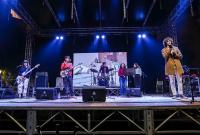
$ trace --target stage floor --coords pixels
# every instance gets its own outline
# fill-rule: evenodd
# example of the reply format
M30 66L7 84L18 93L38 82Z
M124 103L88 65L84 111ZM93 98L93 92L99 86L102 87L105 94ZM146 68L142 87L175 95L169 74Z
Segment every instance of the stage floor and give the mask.
M155 108L169 108L167 107L175 108L180 107L184 108L189 107L193 108L195 107L200 108L200 97L195 97L195 102L191 104L191 98L181 100L175 99L170 98L172 97L167 97L155 95L147 95L149 96L135 97L126 97L116 96L106 97L106 102L83 102L81 96L73 98L67 99L46 100L39 100L34 98L20 99L1 99L0 102L0 110L9 109L53 109L57 108L58 109L72 109L70 110L77 109L134 109Z

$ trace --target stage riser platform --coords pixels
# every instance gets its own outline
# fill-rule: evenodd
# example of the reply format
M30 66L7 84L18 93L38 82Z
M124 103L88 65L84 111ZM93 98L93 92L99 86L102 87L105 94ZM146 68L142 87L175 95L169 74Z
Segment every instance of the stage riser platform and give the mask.
M40 130L42 134L56 134L56 124L59 124L59 128L60 134L74 134L75 131L77 135L78 134L141 134L151 135L156 134L164 134L175 133L200 134L200 125L199 123L200 119L200 115L199 108L187 109L181 109L179 108L175 109L154 109L132 110L81 110L61 110L63 111L49 110L44 111L40 110L9 110L1 111L0 116L0 133L5 134L14 133L12 134L22 133L30 135L37 134L37 131ZM13 126L6 126L11 124Z
M61 134L74 134L74 130L79 134L144 134L148 135L170 133L187 133L191 135L193 133L200 134L200 97L195 98L195 102L191 103L191 98L184 100L173 99L170 97L165 97L157 95L148 95L150 96L136 97L110 96L106 97L106 102L83 102L80 96L68 99L46 100L38 100L34 98L22 99L0 99L0 133L4 134L13 133L25 133L29 135L36 134L37 130L41 129L42 134L55 134L56 124L60 124L59 130L62 131ZM186 126L178 126L183 124Z

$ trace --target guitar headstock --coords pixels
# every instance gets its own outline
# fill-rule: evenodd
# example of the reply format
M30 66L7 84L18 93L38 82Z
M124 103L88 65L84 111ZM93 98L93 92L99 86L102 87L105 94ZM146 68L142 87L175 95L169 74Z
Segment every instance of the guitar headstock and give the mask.
M41 65L39 64L38 64L33 67L36 68L37 68Z

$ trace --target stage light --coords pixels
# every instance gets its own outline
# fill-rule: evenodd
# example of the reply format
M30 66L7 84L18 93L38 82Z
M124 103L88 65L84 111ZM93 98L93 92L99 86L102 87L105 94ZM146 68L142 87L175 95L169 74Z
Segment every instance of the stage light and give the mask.
M101 35L101 38L104 39L105 37L105 35Z
M142 38L146 38L146 34L142 34Z
M65 38L62 36L60 36L60 39L63 40Z
M60 40L59 36L56 36L57 41L59 38Z
M138 38L141 38L143 36L140 34L139 33Z
M98 35L96 35L96 39L99 39L101 37Z

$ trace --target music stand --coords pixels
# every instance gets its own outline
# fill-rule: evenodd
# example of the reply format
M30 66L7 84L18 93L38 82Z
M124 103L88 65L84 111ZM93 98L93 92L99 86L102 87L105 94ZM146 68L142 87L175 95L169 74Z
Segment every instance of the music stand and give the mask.
M127 68L126 71L126 76L133 76L135 73L135 69L133 68Z

